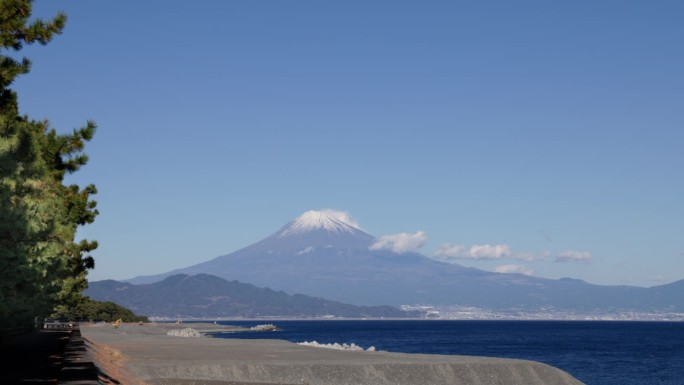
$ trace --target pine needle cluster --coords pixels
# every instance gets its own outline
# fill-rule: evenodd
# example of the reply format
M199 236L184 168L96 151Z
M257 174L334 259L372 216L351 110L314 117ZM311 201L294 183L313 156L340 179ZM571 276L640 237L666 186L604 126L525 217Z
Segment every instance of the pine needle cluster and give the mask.
M93 222L98 213L95 202L90 197L98 191L93 184L84 187L64 184L65 175L78 171L89 160L84 151L85 143L92 139L97 125L92 121L68 134L60 134L46 121L37 121L19 114L17 93L10 87L17 76L28 73L32 64L28 58L17 59L9 55L31 44L47 44L63 30L67 17L61 12L49 20L31 19L32 0L0 0L0 329L31 325L36 320L77 307L86 300L81 293L87 287L86 270L94 268L94 259L88 254L97 247L97 242L84 240L75 242L77 227Z

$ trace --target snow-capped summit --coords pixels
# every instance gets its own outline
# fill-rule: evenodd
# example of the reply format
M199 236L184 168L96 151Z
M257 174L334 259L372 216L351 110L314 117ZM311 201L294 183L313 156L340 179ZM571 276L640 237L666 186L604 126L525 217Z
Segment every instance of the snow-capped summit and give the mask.
M314 210L307 211L283 228L277 235L283 237L310 232L316 230L324 230L333 233L348 233L352 234L362 230L356 222L352 220L348 213L340 211L326 209L318 211Z

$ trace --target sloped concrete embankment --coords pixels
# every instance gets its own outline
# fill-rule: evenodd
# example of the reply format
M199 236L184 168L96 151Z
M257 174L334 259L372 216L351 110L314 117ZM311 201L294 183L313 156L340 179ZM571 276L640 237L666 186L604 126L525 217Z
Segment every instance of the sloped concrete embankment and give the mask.
M125 376L131 381L130 375L150 385L177 385L306 384L339 385L355 384L372 385L467 384L482 385L578 385L583 384L567 373L551 366L532 361L462 356L428 355L357 351L342 351L303 346L279 340L244 340L209 338L185 338L166 335L169 325L161 327L150 326L124 325L117 329L107 326L82 327L82 333L98 352L95 365L106 365L114 375Z

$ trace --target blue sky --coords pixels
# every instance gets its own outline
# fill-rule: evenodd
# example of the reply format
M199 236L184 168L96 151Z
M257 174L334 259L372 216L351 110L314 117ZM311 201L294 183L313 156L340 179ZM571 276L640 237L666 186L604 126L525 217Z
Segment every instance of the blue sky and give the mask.
M70 18L64 33L47 46L22 50L33 62L32 72L15 81L22 111L35 119L47 119L60 131L70 130L93 118L100 129L86 150L92 161L70 179L75 183L96 183L101 216L79 234L101 242L90 279L122 279L184 267L236 250L269 235L306 210L328 208L345 211L374 236L394 235L426 255L487 270L518 271L549 278L574 277L594 283L650 286L684 278L684 126L684 5L676 1L475 2L469 1L203 1L129 1L101 2L37 0L33 15L48 16L63 9Z

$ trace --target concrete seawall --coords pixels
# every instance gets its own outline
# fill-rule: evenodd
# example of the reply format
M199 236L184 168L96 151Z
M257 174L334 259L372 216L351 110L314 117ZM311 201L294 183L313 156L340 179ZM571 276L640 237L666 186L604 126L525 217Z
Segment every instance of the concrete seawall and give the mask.
M168 328L184 328L176 325L139 325L125 324L117 328L107 325L82 325L81 331L96 364L104 372L123 383L133 383L155 385L180 385L303 384L340 385L344 384L393 385L448 384L501 385L578 385L583 384L567 373L546 364L530 361L479 357L334 350L303 346L280 340L250 340L207 338L190 338L167 336ZM192 324L193 328L206 329L216 326Z

